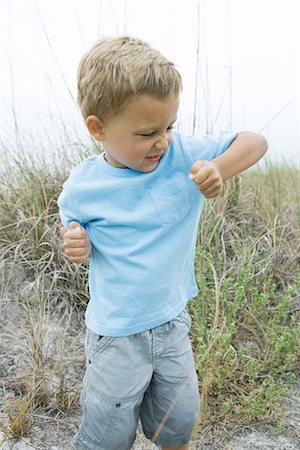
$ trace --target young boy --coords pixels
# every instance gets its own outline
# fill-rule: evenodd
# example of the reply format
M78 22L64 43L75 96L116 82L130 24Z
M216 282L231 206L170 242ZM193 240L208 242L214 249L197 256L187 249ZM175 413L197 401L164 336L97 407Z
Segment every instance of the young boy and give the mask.
M104 38L85 54L80 63L78 74L78 99L88 130L94 138L102 143L105 153L88 158L72 171L58 200L62 222L67 230L63 230L65 250L70 260L77 263L87 260L91 251L89 278L90 300L86 313L87 336L86 341L87 365L81 397L83 415L81 427L74 439L75 449L129 450L133 444L139 417L146 436L162 448L187 450L194 422L199 410L198 385L188 333L192 321L185 310L186 302L198 293L194 277L194 256L198 223L205 198L217 197L227 179L251 166L263 156L267 149L266 139L258 134L247 132L240 133L222 132L218 139L186 137L172 130L177 114L181 89L181 77L173 64L143 41L128 37Z

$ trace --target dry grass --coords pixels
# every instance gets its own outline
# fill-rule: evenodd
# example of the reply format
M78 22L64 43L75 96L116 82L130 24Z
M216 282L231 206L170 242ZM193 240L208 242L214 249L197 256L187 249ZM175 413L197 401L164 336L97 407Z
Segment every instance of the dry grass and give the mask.
M237 427L258 419L273 421L277 413L276 406L287 393L299 371L299 317L300 191L299 172L288 167L278 168L270 166L264 171L253 171L230 181L222 197L215 201L207 203L200 225L196 259L196 274L201 294L188 305L194 321L191 333L202 398L202 414L195 432L204 441L219 436L224 427ZM43 424L46 419L75 429L78 422L78 400L85 362L83 348L84 307L87 301L87 266L76 266L69 262L63 254L58 231L60 226L56 200L70 167L79 161L62 153L53 167L26 157L15 158L12 165L8 163L0 193L1 299L1 358L4 363L0 375L2 386L2 427L7 435L24 436L30 429Z

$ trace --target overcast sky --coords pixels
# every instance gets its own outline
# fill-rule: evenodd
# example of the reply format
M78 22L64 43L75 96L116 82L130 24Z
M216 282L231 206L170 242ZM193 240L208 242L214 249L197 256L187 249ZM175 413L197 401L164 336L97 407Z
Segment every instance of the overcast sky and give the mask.
M64 123L68 130L74 129L84 137L88 137L76 104L76 74L78 62L82 54L99 38L105 35L131 34L149 42L176 63L183 77L184 87L179 117L179 127L185 133L204 134L208 132L216 133L224 129L263 131L270 143L271 153L274 159L283 156L289 161L300 165L299 134L300 115L299 111L300 47L300 0L111 0L44 1L0 0L1 8L1 136L3 140L14 138L16 123L20 134L33 133L44 139L41 129L47 134L47 140L56 139L61 130L60 124ZM193 131L193 117L196 111L197 125ZM197 66L197 44L200 49L200 58ZM196 90L195 82L198 70L198 86Z

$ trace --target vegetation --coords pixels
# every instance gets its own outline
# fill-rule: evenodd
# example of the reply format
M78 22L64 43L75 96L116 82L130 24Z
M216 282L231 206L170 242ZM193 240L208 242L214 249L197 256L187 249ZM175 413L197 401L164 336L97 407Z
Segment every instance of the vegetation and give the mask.
M278 403L287 394L298 373L300 350L299 303L300 281L299 259L300 251L300 172L290 167L277 167L269 165L263 169L255 169L229 181L222 196L216 200L207 202L200 224L195 263L199 295L189 303L189 311L193 318L191 335L202 398L202 408L196 434L210 424L246 424L256 419L273 420L276 416ZM56 155L51 164L24 155L10 156L3 174L0 195L0 242L2 342L1 346L3 369L0 375L4 391L2 417L4 430L18 436L25 434L40 415L65 418L77 408L84 363L82 343L83 317L84 307L88 300L87 285L87 265L77 266L69 262L63 254L59 233L60 224L56 201L70 168L88 154L82 153L74 157L63 151Z

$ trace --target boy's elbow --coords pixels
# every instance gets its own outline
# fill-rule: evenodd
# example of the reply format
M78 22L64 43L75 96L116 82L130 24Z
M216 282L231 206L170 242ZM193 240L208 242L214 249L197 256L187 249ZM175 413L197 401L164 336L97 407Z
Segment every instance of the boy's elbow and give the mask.
M253 133L252 150L253 148L254 153L256 156L257 160L261 159L264 156L268 149L268 143L266 139L263 135L257 133Z
M263 135L259 135L260 139L260 149L262 156L267 152L268 148L269 147L268 142L264 136Z
M268 148L268 143L265 137L262 135L258 133L246 131L238 132L238 136L242 136L242 141L246 147L250 150L256 150L257 153L261 155L261 157L267 152Z

